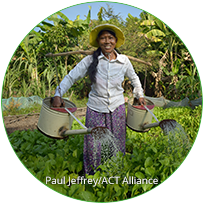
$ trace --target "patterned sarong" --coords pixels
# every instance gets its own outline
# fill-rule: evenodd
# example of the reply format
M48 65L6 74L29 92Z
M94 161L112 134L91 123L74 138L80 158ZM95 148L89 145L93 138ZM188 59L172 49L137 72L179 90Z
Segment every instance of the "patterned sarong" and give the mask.
M86 119L86 124L85 124L87 128L99 127L99 126L103 127L107 127L112 133L117 141L117 146L119 151L123 152L125 155L125 151L126 129L126 121L125 104L121 105L112 112L108 113L102 113L94 111L88 107L87 106ZM97 145L97 150L94 146L94 139L91 134L89 134L84 136L84 152L83 156L84 160L84 173L87 174L93 174L94 172L92 168L92 166L95 170L101 163L101 147Z

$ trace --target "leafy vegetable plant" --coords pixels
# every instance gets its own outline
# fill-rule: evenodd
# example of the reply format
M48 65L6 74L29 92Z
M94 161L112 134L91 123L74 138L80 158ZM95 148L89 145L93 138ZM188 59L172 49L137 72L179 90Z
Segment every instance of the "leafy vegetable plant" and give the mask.
M126 154L124 155L120 152L99 166L94 175L84 175L83 170L83 135L71 136L63 140L55 140L44 136L38 130L32 131L17 131L8 136L14 150L21 161L32 174L43 183L52 189L64 195L78 199L87 201L104 202L118 201L137 196L155 187L164 181L179 167L186 157L189 151L182 143L178 144L169 143L168 138L158 126L145 133L138 133L127 128L126 141ZM200 105L193 110L187 107L180 107L164 109L156 107L153 111L159 120L168 119L175 119L184 128L191 147L196 137L199 128L202 109ZM80 129L79 123L73 121L73 129ZM151 180L151 182L141 182L144 180ZM82 124L86 120L82 118ZM85 183L83 179L87 178ZM70 183L71 180L75 182ZM92 181L99 181L95 183Z

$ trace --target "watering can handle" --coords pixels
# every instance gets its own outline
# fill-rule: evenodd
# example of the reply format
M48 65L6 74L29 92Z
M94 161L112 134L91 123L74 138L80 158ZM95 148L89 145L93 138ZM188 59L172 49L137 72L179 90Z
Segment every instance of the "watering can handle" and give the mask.
M151 113L151 114L155 119L158 123L159 121L153 113L148 109L146 105L143 105L147 111Z
M87 127L82 124L70 111L66 108L65 109L77 122L85 129L87 129Z

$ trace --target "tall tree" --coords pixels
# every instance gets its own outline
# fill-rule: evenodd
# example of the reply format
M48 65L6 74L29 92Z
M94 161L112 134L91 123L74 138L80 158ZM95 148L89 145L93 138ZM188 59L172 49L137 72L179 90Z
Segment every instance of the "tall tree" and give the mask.
M165 67L168 71L172 71L174 66L174 61L177 59L178 55L177 50L178 52L178 46L182 45L182 44L181 40L177 37L173 31L160 20L153 16L145 12L141 14L142 18L140 25L142 30L141 35L145 36L149 45L150 50L146 53L148 54L152 54L152 53L157 55L161 57L158 64L159 68L157 72L152 72L152 74L155 79L155 93L158 97L162 96L162 87L163 83L162 82L163 70Z

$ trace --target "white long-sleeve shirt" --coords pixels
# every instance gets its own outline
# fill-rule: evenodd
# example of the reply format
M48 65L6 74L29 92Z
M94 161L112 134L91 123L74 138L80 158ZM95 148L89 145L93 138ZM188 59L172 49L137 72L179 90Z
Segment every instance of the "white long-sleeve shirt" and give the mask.
M124 90L122 87L122 82L124 81L124 77L127 76L131 82L134 88L133 92L137 98L144 97L143 92L139 78L135 72L132 65L127 56L120 54L116 53L118 57L114 60L109 61L101 52L101 55L98 57L99 61L97 68L96 79L96 83L92 84L87 105L90 108L98 112L102 112L107 113L111 111L112 112L119 106L125 102L123 94ZM61 95L62 97L66 93L69 88L78 80L86 76L88 68L90 65L93 59L92 55L89 55L84 58L69 72L60 83ZM58 86L55 92L55 96L60 96Z

